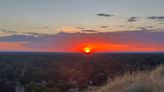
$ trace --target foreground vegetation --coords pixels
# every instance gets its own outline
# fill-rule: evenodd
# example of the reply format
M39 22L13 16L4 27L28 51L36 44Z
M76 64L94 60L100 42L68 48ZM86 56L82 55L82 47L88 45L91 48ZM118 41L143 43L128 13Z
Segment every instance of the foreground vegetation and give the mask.
M151 72L146 71L138 72L131 74L128 73L121 77L118 77L112 80L109 79L108 83L105 85L101 87L93 89L91 89L85 92L164 92L164 65L162 65L156 68L156 69L151 71Z
M25 92L74 92L75 90L82 91L91 86L98 87L111 82L107 82L108 79L112 79L112 80L116 78L116 76L121 76L127 72L134 75L128 75L136 77L136 75L132 74L136 71L150 71L155 68L159 65L162 65L164 60L164 53L102 53L86 55L87 54L71 53L0 53L0 92L15 92L15 89L17 85L23 87L24 87ZM129 80L130 82L137 78L133 79Z

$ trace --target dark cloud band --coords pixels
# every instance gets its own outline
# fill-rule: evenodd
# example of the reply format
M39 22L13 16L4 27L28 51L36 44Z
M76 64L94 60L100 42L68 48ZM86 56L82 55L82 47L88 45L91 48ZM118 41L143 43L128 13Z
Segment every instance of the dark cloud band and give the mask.
M114 16L114 15L102 13L98 13L100 14L97 14L97 16L106 17L110 17Z
M146 18L153 20L164 21L164 16L151 16Z
M137 21L137 17L130 17L129 19L128 17L128 22L133 22Z

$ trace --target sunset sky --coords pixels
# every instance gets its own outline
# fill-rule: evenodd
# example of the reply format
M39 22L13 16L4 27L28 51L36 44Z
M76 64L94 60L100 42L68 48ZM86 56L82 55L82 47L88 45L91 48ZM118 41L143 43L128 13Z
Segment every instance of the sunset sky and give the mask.
M164 11L164 0L0 0L0 51L18 51L51 52L81 52L83 48L90 45L94 45L93 51L98 52L164 52Z

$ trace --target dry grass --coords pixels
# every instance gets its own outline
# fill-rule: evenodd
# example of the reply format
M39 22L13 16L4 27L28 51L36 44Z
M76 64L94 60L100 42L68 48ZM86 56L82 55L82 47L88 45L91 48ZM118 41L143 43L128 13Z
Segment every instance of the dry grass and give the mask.
M99 88L97 88L90 90L85 91L88 92L164 92L164 65L162 65L160 66L154 70L150 72L139 72L132 74L125 74L124 76L115 78L114 80L109 80L108 84L103 86Z

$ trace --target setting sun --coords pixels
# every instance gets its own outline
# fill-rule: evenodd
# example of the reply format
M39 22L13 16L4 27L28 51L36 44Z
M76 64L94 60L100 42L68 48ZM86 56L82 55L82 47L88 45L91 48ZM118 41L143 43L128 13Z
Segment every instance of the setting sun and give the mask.
M91 53L94 47L93 45L89 45L83 48L83 50L84 52L88 54Z
M85 48L84 49L85 54L86 53L90 53L91 51L91 49L87 47Z

